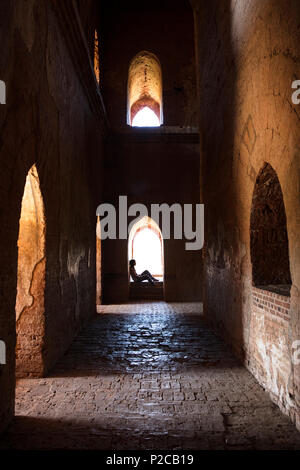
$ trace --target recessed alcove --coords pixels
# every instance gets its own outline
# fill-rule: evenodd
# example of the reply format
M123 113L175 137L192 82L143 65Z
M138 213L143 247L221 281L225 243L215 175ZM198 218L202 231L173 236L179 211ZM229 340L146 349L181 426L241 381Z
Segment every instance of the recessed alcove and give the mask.
M162 75L161 66L159 61L155 54L147 51L141 51L131 61L128 74L127 119L127 123L132 126L138 126L142 127L147 126L159 126L163 121L162 98Z

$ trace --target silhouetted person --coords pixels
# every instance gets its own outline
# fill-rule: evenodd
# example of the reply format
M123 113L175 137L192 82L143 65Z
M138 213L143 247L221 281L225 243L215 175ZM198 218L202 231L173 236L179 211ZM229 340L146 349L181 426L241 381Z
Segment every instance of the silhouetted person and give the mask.
M145 280L147 280L150 284L154 285L157 282L159 282L159 280L155 279L148 270L143 271L140 275L137 274L135 268L136 262L133 258L129 261L129 265L130 275L134 282L141 282Z

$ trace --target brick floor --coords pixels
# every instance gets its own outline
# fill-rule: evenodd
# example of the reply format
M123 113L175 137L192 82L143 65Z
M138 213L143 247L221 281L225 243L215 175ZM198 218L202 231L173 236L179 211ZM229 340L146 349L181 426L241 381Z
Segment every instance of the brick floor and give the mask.
M202 321L200 304L167 304L163 302L155 302L101 307L99 313L76 339L68 352L57 365L51 376L43 379L24 379L17 381L16 416L10 428L0 441L0 448L44 449L55 448L115 449L300 449L300 434L290 422L270 400L268 396L246 369L239 364L226 347Z

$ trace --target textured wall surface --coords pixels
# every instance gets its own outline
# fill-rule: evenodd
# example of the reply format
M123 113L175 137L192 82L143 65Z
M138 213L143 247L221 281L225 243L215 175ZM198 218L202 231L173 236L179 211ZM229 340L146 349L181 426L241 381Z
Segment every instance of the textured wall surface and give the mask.
M97 267L103 269L103 290L99 277L97 293L107 301L126 301L128 297L127 240L96 241L96 207L103 201L117 204L119 195L128 195L128 205L139 201L148 207L152 203L205 203L204 279L202 284L201 253L184 250L184 239L165 242L165 299L171 301L200 300L203 286L204 313L215 329L221 333L278 405L300 427L300 365L293 362L294 342L300 339L300 134L299 130L300 106L292 103L292 82L300 77L300 5L298 0L193 0L196 38L195 45L191 6L188 1L118 2L35 0L1 0L0 5L0 79L7 84L7 105L0 105L0 337L7 345L7 364L0 366L0 428L5 427L13 416L15 385L15 348L39 346L30 373L46 374L64 352L87 319L95 312L96 290L96 248L102 255ZM169 127L147 132L126 128L128 67L133 57L144 49L158 56L162 68L164 124ZM45 257L29 255L31 270L18 265L19 221L26 177L35 164L44 208ZM105 114L97 85L91 70L94 33L99 26L100 62L100 84L113 131L104 143ZM16 336L16 305L18 274L30 274L22 301L37 299L19 318L20 337ZM254 191L266 164L279 184L270 191ZM76 3L82 28L74 20L64 25L64 15L69 14ZM292 285L278 294L268 286L259 286L261 276L268 284ZM251 249L251 238L256 222L266 234L254 241ZM200 164L198 137L190 129L198 121L200 130ZM268 252L268 256L257 271L251 265ZM273 241L274 256L262 245ZM268 225L269 209L278 215ZM86 43L76 36L79 30L86 35ZM23 308L17 304L17 315ZM265 193L269 201L264 205Z
M0 229L1 245L0 256L1 268L0 337L7 345L7 365L0 365L0 427L4 427L13 414L15 377L14 352L16 341L16 318L15 311L17 284L17 245L22 198L27 172L36 163L45 210L46 230L45 250L46 254L45 277L43 365L46 372L67 348L82 324L95 310L95 262L96 194L101 192L101 152L102 144L99 124L94 118L75 70L50 2L42 0L14 1L5 0L0 7L0 40L1 44L0 75L7 85L7 105L0 107Z
M299 423L300 389L300 366L292 363L292 342L300 337L300 210L299 199L300 189L299 130L300 108L291 102L291 82L300 76L300 5L296 0L228 0L220 2L216 1L208 2L197 2L196 20L200 122L202 141L202 169L203 195L206 206L206 237L205 260L206 264L204 297L206 316L231 344L259 380L270 392L274 400ZM254 186L258 175L267 161L276 173L281 186L286 213L290 268L292 281L290 304L290 317L283 326L273 320L271 329L268 316L258 311L253 302L252 273L250 250L250 219Z
M247 358L249 370L258 378L260 383L269 391L273 400L279 404L280 408L284 411L288 411L295 421L296 413L293 380L293 368L291 362L292 353L289 338L289 332L291 319L290 312L290 298L265 290L254 288L252 290L252 300L251 321L249 331L249 339L247 345Z
M163 123L169 126L192 126L197 124L197 113L195 95L194 35L192 8L187 0L178 1L170 0L154 0L150 3L135 0L127 3L112 0L108 2L102 2L100 15L101 23L101 61L103 65L103 72L101 84L109 118L113 127L119 127L126 124L127 109L127 85L129 65L136 54L144 50L148 51L156 55L160 62L162 70L163 92Z

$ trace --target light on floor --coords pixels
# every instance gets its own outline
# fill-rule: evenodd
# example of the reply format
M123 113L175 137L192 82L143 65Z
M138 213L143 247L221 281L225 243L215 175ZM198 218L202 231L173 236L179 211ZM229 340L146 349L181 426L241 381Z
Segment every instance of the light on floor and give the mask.
M156 127L160 126L160 123L158 118L154 112L148 107L144 107L137 113L133 119L132 124L132 126L143 127Z

